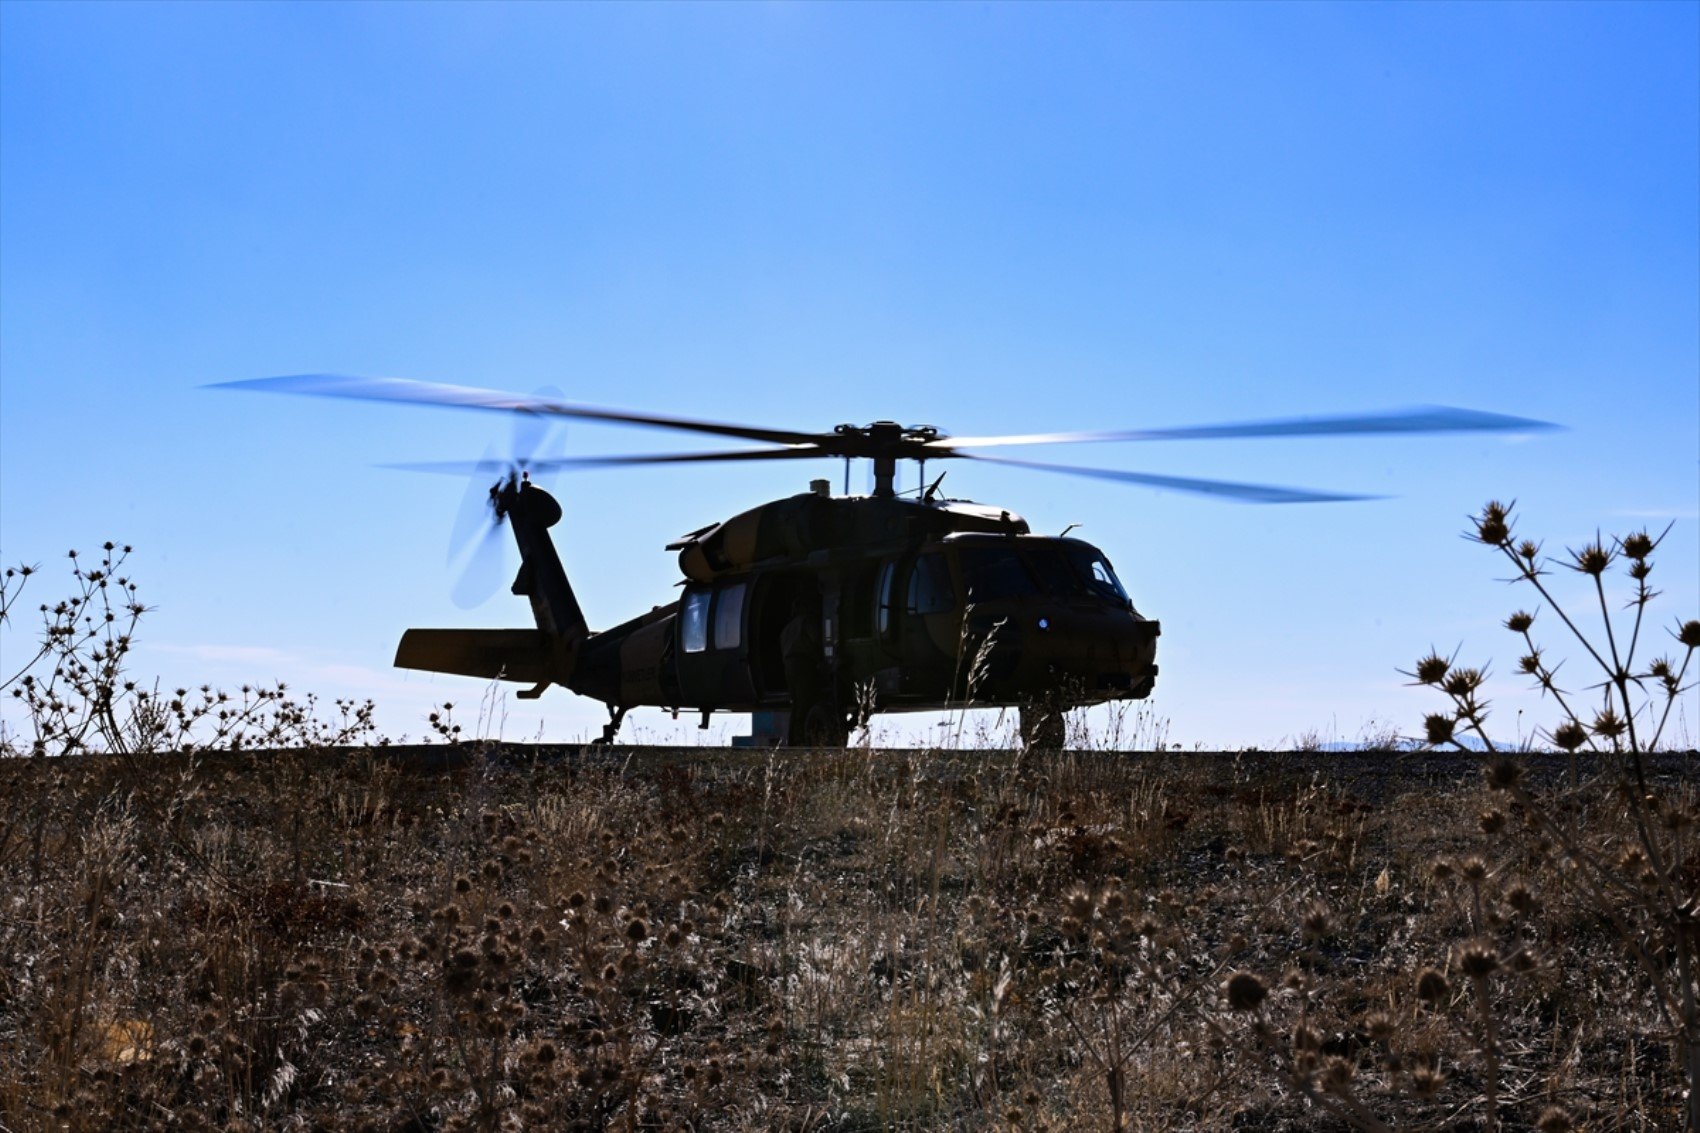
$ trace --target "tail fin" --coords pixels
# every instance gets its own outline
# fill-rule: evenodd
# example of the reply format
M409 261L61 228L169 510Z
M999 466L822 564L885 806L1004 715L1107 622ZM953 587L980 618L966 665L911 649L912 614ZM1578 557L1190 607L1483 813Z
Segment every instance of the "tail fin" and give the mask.
M511 591L529 598L538 629L548 635L559 638L574 654L588 635L588 626L547 529L560 520L562 512L557 501L546 491L524 480L503 491L498 500L498 507L508 520L521 555L522 564Z
M535 686L520 697L537 696L551 683L566 685L575 667L580 648L589 636L587 624L547 529L561 519L561 507L546 491L516 477L492 493L499 515L507 517L523 560L511 592L529 598L537 628L494 630L411 629L405 632L394 660L397 667L494 679L530 682Z

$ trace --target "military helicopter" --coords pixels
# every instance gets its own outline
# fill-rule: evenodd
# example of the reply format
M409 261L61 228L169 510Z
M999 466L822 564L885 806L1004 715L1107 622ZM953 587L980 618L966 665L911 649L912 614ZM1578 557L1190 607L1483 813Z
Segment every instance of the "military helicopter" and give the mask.
M1005 509L945 497L923 474L927 462L967 459L1257 503L1341 501L1372 497L1023 460L966 450L1059 443L1292 436L1534 431L1553 427L1530 419L1446 407L1161 429L953 437L936 428L882 421L815 432L721 423L577 404L553 397L390 378L295 375L221 384L227 388L454 407L517 415L523 420L569 419L641 426L759 442L757 449L547 459L522 452L507 462L398 465L422 471L498 474L485 502L495 526L508 525L522 560L510 591L529 600L535 629L407 629L394 657L397 667L528 684L517 696L534 699L554 684L604 703L610 715L599 742L612 743L628 710L642 705L697 712L705 729L713 712L756 713L758 740L837 746L873 713L963 707L1016 707L1024 745L1060 747L1066 711L1108 701L1146 698L1154 688L1159 622L1138 612L1103 552L1083 539L1035 535L1026 520ZM592 467L815 459L872 462L872 494L833 496L828 480L813 480L810 491L760 505L670 542L684 576L682 596L604 631L591 631L548 530L563 517L559 502L531 479L532 473ZM913 495L895 489L899 461L915 461L923 470Z

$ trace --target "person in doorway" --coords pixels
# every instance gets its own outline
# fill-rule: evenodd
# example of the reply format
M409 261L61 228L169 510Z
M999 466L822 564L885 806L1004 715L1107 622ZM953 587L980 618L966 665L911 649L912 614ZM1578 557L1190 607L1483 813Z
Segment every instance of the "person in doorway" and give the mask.
M807 589L799 589L793 599L791 617L782 631L780 640L781 652L791 704L787 741L795 747L810 742L808 723L810 712L820 704L823 690L822 671L821 615L818 597Z

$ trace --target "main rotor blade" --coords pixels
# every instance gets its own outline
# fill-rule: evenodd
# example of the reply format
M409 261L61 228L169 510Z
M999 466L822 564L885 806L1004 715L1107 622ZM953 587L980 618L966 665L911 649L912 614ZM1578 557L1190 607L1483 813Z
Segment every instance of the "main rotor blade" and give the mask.
M809 446L674 454L641 454L537 459L526 466L534 474L601 466L614 466L792 459L827 458L834 455ZM450 462L391 463L382 467L399 470L462 475L485 470L485 462Z
M209 387L388 402L409 403L572 418L662 428L780 444L803 444L827 439L832 434L819 434L715 422L589 406L546 397L529 396L465 386L391 378L367 378L322 374L303 374L219 383Z
M1334 502L1375 499L1384 497L1322 492L1276 486L1189 478L1020 460L966 453L954 454L972 460L1148 486L1155 488L1255 503L1289 503Z
M942 437L935 443L941 448L978 447L1070 443L1299 436L1387 434L1425 434L1463 432L1532 432L1561 428L1551 423L1532 419L1442 406L1425 406L1401 410L1355 415L1301 417L1249 422L1137 430L1049 433L976 437Z

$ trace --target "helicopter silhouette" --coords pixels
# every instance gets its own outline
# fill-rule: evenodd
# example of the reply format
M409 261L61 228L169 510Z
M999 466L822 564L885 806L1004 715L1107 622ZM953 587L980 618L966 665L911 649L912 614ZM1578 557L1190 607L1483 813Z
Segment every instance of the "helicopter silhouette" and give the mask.
M219 388L449 407L513 415L525 431L539 423L566 419L647 427L759 443L760 448L570 457L537 457L534 437L520 439L508 460L409 463L396 468L497 478L480 495L490 535L507 526L522 558L510 592L529 600L534 626L509 629L407 629L397 649L397 667L523 683L522 699L558 686L604 703L610 716L599 742L613 742L628 711L644 705L700 713L703 728L715 712L757 713L757 740L836 746L874 713L965 707L1016 707L1024 745L1059 748L1067 711L1105 701L1147 698L1155 685L1160 623L1137 610L1103 551L1082 539L1034 535L1026 520L1006 509L944 497L923 471L930 461L969 460L1260 504L1366 500L1369 496L1019 459L978 450L1042 445L1192 439L1533 432L1557 427L1527 418L1438 406L1380 412L1164 428L958 437L933 426L881 421L817 431L771 428L577 404L560 398L403 379L311 374L220 383ZM549 532L564 514L556 498L531 480L534 473L601 467L802 460L870 461L873 484L868 495L832 495L828 481L697 529L666 545L679 554L683 594L621 624L592 632ZM897 469L904 460L921 466L920 489L898 493Z

